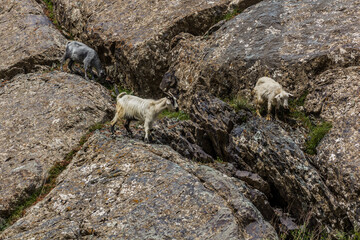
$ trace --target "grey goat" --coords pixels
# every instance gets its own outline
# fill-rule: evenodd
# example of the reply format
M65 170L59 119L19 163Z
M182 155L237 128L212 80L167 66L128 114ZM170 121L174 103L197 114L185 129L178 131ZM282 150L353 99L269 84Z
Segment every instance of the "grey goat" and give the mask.
M92 80L94 80L94 74L92 70L93 66L96 70L98 74L101 79L105 77L106 75L105 71L102 67L99 57L95 50L80 42L75 41L71 41L67 43L66 48L65 54L63 56L61 60L61 71L63 71L63 65L66 60L69 59L68 67L73 74L74 72L73 67L73 63L75 62L82 63L84 64L85 76L85 80L89 80L87 76L87 71L89 71L92 77Z

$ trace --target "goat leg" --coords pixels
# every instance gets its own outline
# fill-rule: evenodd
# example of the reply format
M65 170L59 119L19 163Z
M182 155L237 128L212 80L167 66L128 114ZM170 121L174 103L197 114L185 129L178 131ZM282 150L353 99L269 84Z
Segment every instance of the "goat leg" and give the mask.
M127 131L129 136L132 137L133 135L131 130L130 127L131 120L127 119L124 125L124 126Z
M115 124L113 125L111 125L111 130L112 136L115 132Z

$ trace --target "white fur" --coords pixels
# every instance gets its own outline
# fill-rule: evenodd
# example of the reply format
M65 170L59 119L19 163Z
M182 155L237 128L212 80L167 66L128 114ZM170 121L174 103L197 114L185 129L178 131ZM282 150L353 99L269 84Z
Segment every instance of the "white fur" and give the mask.
M117 101L116 112L115 116L111 122L112 128L112 132L114 132L114 127L117 121L121 118L126 119L125 127L128 132L132 135L129 125L132 120L144 122L145 134L145 141L149 142L149 132L152 127L153 123L157 117L163 110L167 109L171 111L175 110L178 111L178 105L175 97L171 96L165 97L158 100L148 99L143 99L136 96L130 95L125 94L127 93L122 93L117 96ZM172 103L171 97L174 101Z
M257 82L254 89L255 99L256 110L257 114L261 117L259 110L261 106L264 102L267 102L267 115L266 119L270 121L270 115L272 106L275 106L275 116L277 119L277 111L281 106L288 110L288 98L292 95L284 90L281 85L274 80L268 77L261 77Z

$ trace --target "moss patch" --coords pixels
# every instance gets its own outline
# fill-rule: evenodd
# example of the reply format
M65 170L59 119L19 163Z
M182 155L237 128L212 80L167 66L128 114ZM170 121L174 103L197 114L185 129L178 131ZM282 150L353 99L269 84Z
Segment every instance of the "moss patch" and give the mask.
M246 98L241 96L237 96L237 97L230 99L224 99L223 101L227 103L237 112L241 110L251 111L251 112L255 113L256 109L255 108Z
M310 131L308 139L306 142L306 147L305 151L309 154L316 154L316 148L322 139L330 130L332 128L332 124L328 122L323 122L319 124L310 128Z
M332 127L331 123L324 121L320 121L317 123L311 120L310 116L305 113L305 112L297 110L299 107L303 107L305 102L306 97L308 93L307 91L298 98L294 100L289 100L290 112L290 117L294 118L298 122L309 131L308 137L305 144L305 152L312 155L316 154L316 148L324 136L329 132Z
M54 24L54 25L58 26L58 23L54 16L53 9L53 4L52 0L43 0L44 4L45 3L47 10L46 12L45 12L48 17Z
M176 119L180 121L187 120L191 119L190 118L188 114L180 110L181 111L175 112L171 112L167 110L166 110L162 112L159 116L160 119L166 117Z
M321 230L311 230L306 227L306 225L302 225L299 230L294 230L284 233L281 234L280 237L281 240L330 240L334 239L339 240L360 240L360 232L354 229L353 231L347 233L343 232L339 232L334 236L333 237L326 233L325 231Z
M237 15L241 13L242 11L238 8L233 9L232 11L225 14L222 19L225 19L227 21L231 20L233 18Z
M25 215L26 209L34 205L38 202L45 198L48 193L56 186L56 180L59 175L63 172L70 163L75 155L82 147L86 142L95 130L103 128L105 124L101 123L96 124L92 125L84 136L82 136L77 146L70 151L65 157L63 161L57 162L50 169L48 172L47 177L42 187L37 189L14 209L11 214L0 227L0 232L1 232L11 225L17 220Z

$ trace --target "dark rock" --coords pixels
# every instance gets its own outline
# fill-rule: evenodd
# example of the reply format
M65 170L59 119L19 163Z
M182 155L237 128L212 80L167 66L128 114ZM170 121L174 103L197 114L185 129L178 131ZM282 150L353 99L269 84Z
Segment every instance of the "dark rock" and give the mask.
M300 149L294 142L289 134L278 125L272 122L256 118L252 118L245 123L234 128L230 135L231 135L227 151L232 157L233 161L239 162L239 165L249 166L252 172L256 173L270 185L271 195L269 198L273 207L277 206L281 208L286 209L297 219L311 219L309 226L314 225L321 225L330 228L349 230L352 226L349 220L351 215L344 206L333 194L322 179L322 177Z
M253 0L246 0L233 3L229 0L199 1L179 1L175 2L163 1L152 1L144 0L135 2L131 1L87 1L83 0L74 2L63 0L53 0L56 18L70 33L97 50L105 65L110 76L119 81L126 87L132 89L137 93L148 96L157 96L160 91L159 86L161 79L168 68L168 61L169 45L172 38L182 32L188 32L195 35L202 35L213 25L216 19L221 17L226 12L229 5L237 5L243 9L259 1Z
M0 10L0 72L0 78L10 79L17 74L22 73L36 72L40 69L50 68L53 63L57 63L65 48L66 40L53 25L47 17L43 13L41 6L33 0L15 1L17 0L2 0Z
M184 121L170 120L165 118L156 122L154 126L154 130L152 134L154 138L154 141L171 146L174 150L182 154L186 158L202 162L212 162L213 158L202 149L198 144L201 144L196 138L201 130L197 124L193 122L189 121Z
M19 75L8 82L0 90L0 144L1 148L0 157L0 218L7 218L17 204L21 202L43 184L49 169L58 161L62 161L65 157L78 143L80 139L91 125L104 121L112 115L113 108L111 99L107 91L101 85L86 81L79 77L70 74L59 72Z
M243 196L234 181L240 181L225 176L212 168L195 164L186 160L167 146L145 144L141 141L125 138L111 138L109 132L101 133L97 131L77 154L65 172L61 175L56 188L43 200L28 210L25 216L3 232L1 238L12 239L51 238L51 239L96 237L101 238L134 239L138 238L181 239L278 239L277 235L272 226L264 220L260 213L250 201Z
M198 141L198 145L202 147L204 151L212 156L216 159L218 157L223 160L227 160L227 154L226 147L229 142L229 134L235 125L243 123L250 114L242 111L237 114L230 106L219 99L215 98L203 91L199 91L192 96L190 104L185 102L182 104L187 104L191 119L201 127L203 134Z
M360 92L360 67L348 67L329 70L318 76L312 84L312 90L306 99L305 106L306 110L310 112L317 112L325 120L331 122L333 127L321 142L317 149L318 154L315 158L314 163L320 171L323 178L327 185L338 199L341 199L341 204L348 207L348 213L354 221L360 226L360 133L360 101L359 96Z
M271 196L270 191L270 187L267 182L262 179L258 174L251 173L246 171L236 171L235 176L236 177L247 183L254 188L266 194L267 196Z

